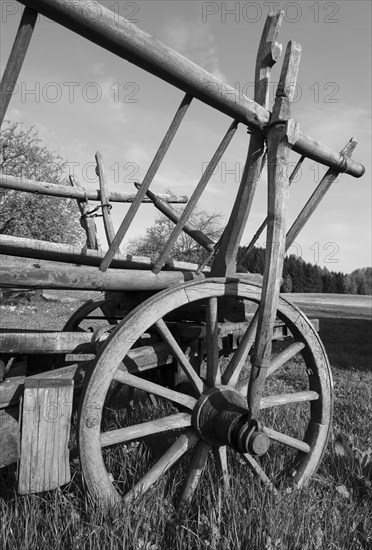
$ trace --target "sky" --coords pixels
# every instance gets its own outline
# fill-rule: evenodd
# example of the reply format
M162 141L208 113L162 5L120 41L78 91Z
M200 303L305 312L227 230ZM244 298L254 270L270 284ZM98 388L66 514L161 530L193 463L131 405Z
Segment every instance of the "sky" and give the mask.
M338 178L289 251L311 262L334 271L350 272L354 269L371 265L371 5L370 1L225 2L192 0L144 0L115 2L110 0L101 3L181 53L252 99L255 59L262 30L270 9L284 9L284 18L279 36L283 51L291 38L302 45L302 55L292 116L300 125L302 131L339 152L354 135L360 140L352 157L366 165L365 175L358 179L343 174ZM95 154L98 149L103 155L110 191L135 192L134 182L142 180L183 96L183 92L41 16L38 22L5 119L36 127L49 149L58 152L68 163L68 168L85 188L99 188L95 174ZM195 99L191 105L151 187L155 193L170 189L173 194L190 195L232 120ZM246 156L249 140L245 126L240 126L200 201L201 208L221 213L227 221L237 191ZM326 171L325 167L306 159L290 191L288 227L293 222ZM23 7L14 0L0 2L1 18L1 74L4 69L19 23ZM241 244L247 244L266 215L267 181L264 176L259 184ZM144 233L157 217L157 211L152 205L144 204L140 208L122 247ZM116 230L127 211L129 205L115 204L112 211ZM271 108L283 56L272 70ZM105 248L104 230L99 226L100 241ZM291 163L296 163L299 156L292 152ZM264 246L264 234L257 244Z

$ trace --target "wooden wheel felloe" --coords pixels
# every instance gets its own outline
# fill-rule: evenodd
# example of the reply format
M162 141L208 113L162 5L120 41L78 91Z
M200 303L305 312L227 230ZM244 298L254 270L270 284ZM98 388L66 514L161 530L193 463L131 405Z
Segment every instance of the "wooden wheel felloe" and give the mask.
M192 455L184 476L179 502L188 501L193 495L207 460L214 460L222 478L227 484L232 461L245 462L260 480L272 487L285 481L297 486L304 484L318 467L327 443L332 411L332 379L325 351L313 326L297 307L281 297L276 318L284 323L292 336L289 340L278 342L274 346L260 408L260 418L249 421L249 404L246 397L249 372L249 354L255 339L257 310L261 295L261 287L236 279L207 279L164 290L137 307L116 328L101 349L87 385L81 406L79 422L79 448L84 479L91 494L107 503L119 502L123 497L127 502L145 492L191 449ZM157 330L189 380L182 391L167 387L154 378L150 379L123 366L122 360L141 335L152 327ZM188 310L199 304L206 326L206 364L199 377L166 323L169 314ZM158 396L158 410L148 412L142 417L142 411L128 423L128 418L124 418L124 427L116 421L106 424L104 410L105 397L113 380ZM220 357L218 345L219 311L239 299L250 313L250 322L245 324L239 345L228 359ZM113 448L130 445L135 449L141 448L140 463L134 479L129 478L133 468L126 468L127 456L109 458ZM156 433L157 458L146 452L146 444Z

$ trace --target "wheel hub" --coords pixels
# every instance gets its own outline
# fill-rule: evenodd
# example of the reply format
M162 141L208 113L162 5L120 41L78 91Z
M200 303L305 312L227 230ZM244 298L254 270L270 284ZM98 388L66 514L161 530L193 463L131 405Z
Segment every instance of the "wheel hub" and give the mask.
M243 396L236 390L228 386L218 386L207 391L200 397L193 411L192 424L195 430L202 439L213 446L227 445L241 453L247 453L258 456L264 454L268 450L270 443L268 436L260 430L260 425L257 421L250 418L250 414Z

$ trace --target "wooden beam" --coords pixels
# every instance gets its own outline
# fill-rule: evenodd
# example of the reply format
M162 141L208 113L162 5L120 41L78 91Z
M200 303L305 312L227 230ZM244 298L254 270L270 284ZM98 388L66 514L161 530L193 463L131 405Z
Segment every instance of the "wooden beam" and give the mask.
M94 218L88 215L92 209L89 204L89 201L86 199L81 200L77 199L78 208L79 208L81 216L80 221L81 225L85 232L87 240L86 241L88 249L93 249L97 250L99 249L96 226ZM74 176L69 176L69 179L71 186L79 189L83 189L82 188Z
M100 190L89 190L81 187L79 188L45 182L40 182L24 178L17 177L2 173L0 173L0 187L20 191L52 196L82 200L86 200L101 201L101 194ZM108 198L110 202L119 202L132 203L137 195L136 193L129 193L109 192ZM160 197L167 202L174 203L187 203L188 199L187 196L175 196L167 194L159 194ZM144 198L143 203L152 203L150 199Z
M37 19L38 13L31 9L26 7L24 10L14 43L1 81L0 88L0 128L3 122L6 112L17 82L33 32Z
M115 235L115 231L111 214L111 210L112 206L109 201L109 195L106 176L102 155L98 150L95 156L97 165L96 170L99 180L101 200L101 204L104 227L106 235L108 245L110 246L114 239Z
M8 256L0 256L0 287L12 288L16 287L21 288L65 289L105 291L107 290L120 291L130 290L135 291L150 290L161 290L172 284L185 282L189 280L204 279L204 274L197 275L189 271L165 271L155 274L150 271L140 270L110 269L104 272L95 267L69 264L42 260L33 261L32 259Z
M263 130L270 120L270 112L266 109L173 50L113 11L92 0L81 0L72 3L68 0L18 0L23 4L33 9L111 52L131 62L218 110L256 130ZM362 176L365 170L362 165L349 159L346 163L339 153L331 150L320 142L303 134L300 130L297 142L293 147L295 151L330 167L337 168L344 166L346 172L356 177ZM99 14L99 16L89 17L91 13Z
M87 249L84 247L24 238L5 235L0 235L0 254L9 255L9 257L3 257L4 264L16 262L18 256L43 260L73 263L81 265L98 266L104 257L106 251ZM153 264L150 258L125 254L116 253L112 263L112 268L116 268L128 270L135 269L139 269L150 270ZM167 265L167 270L177 270L194 271L199 267L191 262L173 261ZM210 268L206 267L204 271L208 272Z

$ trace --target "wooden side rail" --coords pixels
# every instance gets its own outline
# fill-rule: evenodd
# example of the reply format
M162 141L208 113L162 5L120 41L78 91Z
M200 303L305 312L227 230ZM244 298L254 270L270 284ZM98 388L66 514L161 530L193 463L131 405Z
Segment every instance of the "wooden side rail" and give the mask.
M254 130L264 130L270 119L271 113L265 108L237 91L150 35L136 27L133 23L121 17L99 3L91 0L81 0L72 2L68 0L18 0L23 4L117 55L131 62L242 123ZM357 177L362 176L365 170L363 165L345 157L338 152L332 150L318 141L306 135L300 130L293 150L327 166ZM88 17L93 10L100 15L96 17Z
M101 201L101 194L100 190L90 190L80 187L72 187L51 183L43 182L22 178L0 173L0 188L12 189L18 191L36 193L44 195L75 199L84 201L85 200ZM137 195L136 193L108 192L107 197L110 202L122 202L127 203L133 202ZM158 194L159 197L169 203L187 203L188 197L183 195L179 196L167 194ZM144 197L142 202L149 203L153 202L148 198Z

